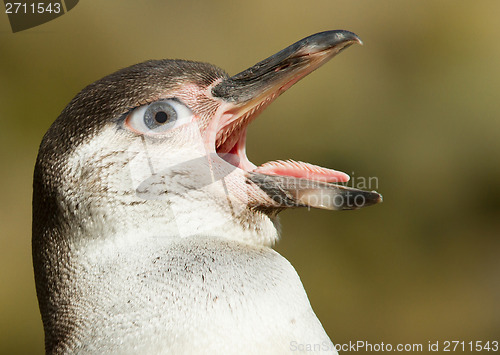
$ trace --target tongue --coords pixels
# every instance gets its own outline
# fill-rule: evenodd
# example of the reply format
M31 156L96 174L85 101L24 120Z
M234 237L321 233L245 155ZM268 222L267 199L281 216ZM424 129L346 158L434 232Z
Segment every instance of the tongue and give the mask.
M278 160L265 163L252 171L252 172L270 175L294 177L309 180L325 182L345 182L349 181L349 175L339 171L325 168L308 163L291 160L281 161L283 160Z

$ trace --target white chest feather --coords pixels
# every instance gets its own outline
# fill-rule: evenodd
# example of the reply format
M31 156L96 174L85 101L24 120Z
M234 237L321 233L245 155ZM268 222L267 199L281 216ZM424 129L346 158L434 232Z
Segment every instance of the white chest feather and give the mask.
M169 353L182 354L222 353L227 354L279 354L292 352L295 344L318 344L324 348L332 349L332 345L310 305L298 275L288 261L268 247L255 247L218 238L193 237L175 240L159 237L155 239L146 239L133 247L124 243L96 242L94 250L77 256L80 267L76 275L82 282L73 286L85 301L77 305L76 312L92 325L93 332L74 340L79 343L83 352ZM95 263L101 263L102 267L96 269Z

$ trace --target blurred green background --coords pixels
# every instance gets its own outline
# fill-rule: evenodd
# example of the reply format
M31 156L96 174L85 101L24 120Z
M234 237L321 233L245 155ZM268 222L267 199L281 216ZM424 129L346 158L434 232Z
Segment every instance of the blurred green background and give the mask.
M0 16L0 155L1 159L0 250L0 351L4 353L43 353L43 336L32 274L31 251L31 181L38 145L45 131L72 97L86 85L122 67L153 58L179 58L211 62L234 74L305 36L328 29L348 29L358 34L366 45L353 46L286 93L251 125L247 148L249 158L258 165L268 160L293 158L345 171L356 178L376 176L384 204L354 212L338 212L297 210L282 212L283 234L277 250L290 260L300 275L315 311L335 343L364 340L374 343L423 343L450 340L500 340L500 1L459 2L438 0L405 2L397 0L352 2L332 0L227 1L81 1L71 12L47 24L12 35L5 13Z

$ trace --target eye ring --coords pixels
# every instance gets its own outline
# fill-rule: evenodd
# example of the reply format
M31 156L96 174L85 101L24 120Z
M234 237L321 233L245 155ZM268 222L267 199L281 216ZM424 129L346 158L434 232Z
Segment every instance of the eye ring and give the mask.
M177 99L166 99L153 102L149 104L138 107L132 110L125 119L124 124L125 127L135 133L149 135L160 135L180 126L190 122L194 115L189 108Z

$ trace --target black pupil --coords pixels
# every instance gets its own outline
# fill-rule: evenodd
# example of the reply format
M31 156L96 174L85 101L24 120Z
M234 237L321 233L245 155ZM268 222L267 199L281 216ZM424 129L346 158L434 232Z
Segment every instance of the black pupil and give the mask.
M155 113L155 120L156 122L161 124L165 123L168 119L168 117L167 113L163 111L160 111Z

